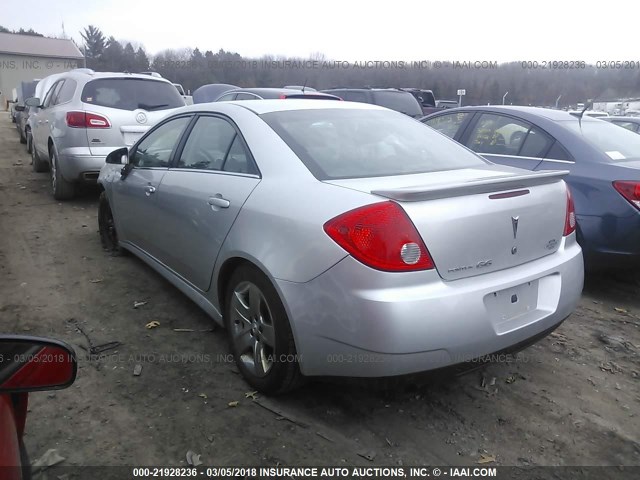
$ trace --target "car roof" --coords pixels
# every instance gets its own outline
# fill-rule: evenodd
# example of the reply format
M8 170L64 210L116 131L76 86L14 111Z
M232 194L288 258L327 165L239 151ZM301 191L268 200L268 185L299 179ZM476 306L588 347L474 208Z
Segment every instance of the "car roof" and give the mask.
M191 105L180 109L181 112L189 112L193 111L204 112L210 111L215 112L228 105L236 107L242 107L259 115L280 111L308 110L331 109L374 110L389 110L372 104L349 102L340 102L333 100L317 100L295 99L284 101L277 99L265 99L257 101L239 101L217 102L204 103Z
M317 94L321 94L321 92L313 91L312 90L306 91L302 91L301 89L283 88L271 88L265 87L263 88L239 88L224 92L224 94L235 93L243 93L243 92L256 94L261 96L266 95L291 95L310 94L314 95Z
M516 115L526 119L530 118L531 120L542 117L555 122L564 121L578 121L578 117L566 111L537 107L519 106L470 106L452 109L448 109L441 114L449 114L459 111L481 111ZM585 115L582 121L597 121L599 120ZM442 113L438 112L434 116Z
M90 69L75 69L58 75L86 81L95 79L116 78L129 78L147 80L162 82L172 84L167 79L160 77L153 76L145 74L117 72L95 72Z

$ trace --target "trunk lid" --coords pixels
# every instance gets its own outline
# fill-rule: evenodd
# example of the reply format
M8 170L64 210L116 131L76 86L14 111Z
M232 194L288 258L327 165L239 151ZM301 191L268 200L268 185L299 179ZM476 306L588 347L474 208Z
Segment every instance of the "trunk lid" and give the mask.
M90 128L86 129L88 143L92 155L105 155L117 148L124 146L130 147L147 131L173 110L148 111L143 109L127 110L89 105L85 105L85 110L105 116L111 124L111 128L97 129L99 128Z
M558 249L563 235L567 203L566 188L561 178L569 172L532 172L490 165L486 167L415 175L355 179L331 180L326 183L353 189L396 201L410 217L426 245L441 277L446 280L454 280L496 271L526 263L553 253Z

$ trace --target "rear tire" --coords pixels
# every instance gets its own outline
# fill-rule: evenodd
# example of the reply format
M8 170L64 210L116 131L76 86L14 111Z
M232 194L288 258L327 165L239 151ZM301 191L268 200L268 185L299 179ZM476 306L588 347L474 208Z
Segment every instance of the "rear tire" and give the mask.
M225 313L224 315L231 348L237 366L251 387L266 394L281 394L295 389L302 383L303 377L300 373L294 340L286 311L275 288L264 274L255 267L248 265L241 265L232 275L226 291Z
M22 144L26 144L27 142L26 136L22 130L20 130L19 133L20 139L20 143Z
M106 192L102 191L99 198L98 215L98 223L101 242L103 249L114 256L119 256L124 253L124 249L119 245L117 232Z
M52 146L50 150L50 167L52 187L52 194L56 200L67 200L73 198L75 194L75 185L72 183L64 179L59 168L58 158L54 147Z

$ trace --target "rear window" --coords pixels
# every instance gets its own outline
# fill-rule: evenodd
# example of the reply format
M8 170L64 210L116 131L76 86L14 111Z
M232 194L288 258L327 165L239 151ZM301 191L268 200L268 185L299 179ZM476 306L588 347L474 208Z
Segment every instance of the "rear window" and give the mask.
M82 93L82 101L88 104L125 110L143 109L148 111L169 109L184 106L184 101L174 86L170 83L153 80L129 78L106 78L91 81L86 84Z
M584 140L591 144L606 155L612 161L623 161L629 159L640 159L640 135L603 120L594 120L582 118L582 122L574 121L566 121L565 124L570 128L576 132L582 134Z
M314 109L310 110L282 111L264 114L260 117L279 135L304 163L314 176L320 180L390 176L450 170L483 166L489 163L422 123L395 112L370 110Z
M397 91L373 91L372 93L375 104L403 113L413 117L419 117L424 116L420 105L413 95L407 92Z

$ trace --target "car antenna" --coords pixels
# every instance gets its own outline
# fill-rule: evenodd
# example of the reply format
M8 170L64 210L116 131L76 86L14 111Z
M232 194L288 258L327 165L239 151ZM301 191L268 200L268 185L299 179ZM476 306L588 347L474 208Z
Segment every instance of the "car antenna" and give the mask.
M305 78L305 80L302 87L302 92L305 93L306 83L307 85L308 78Z
M581 129L581 121L585 112L590 108L593 106L593 101L592 99L588 99L583 109L578 116L579 120L579 125Z

